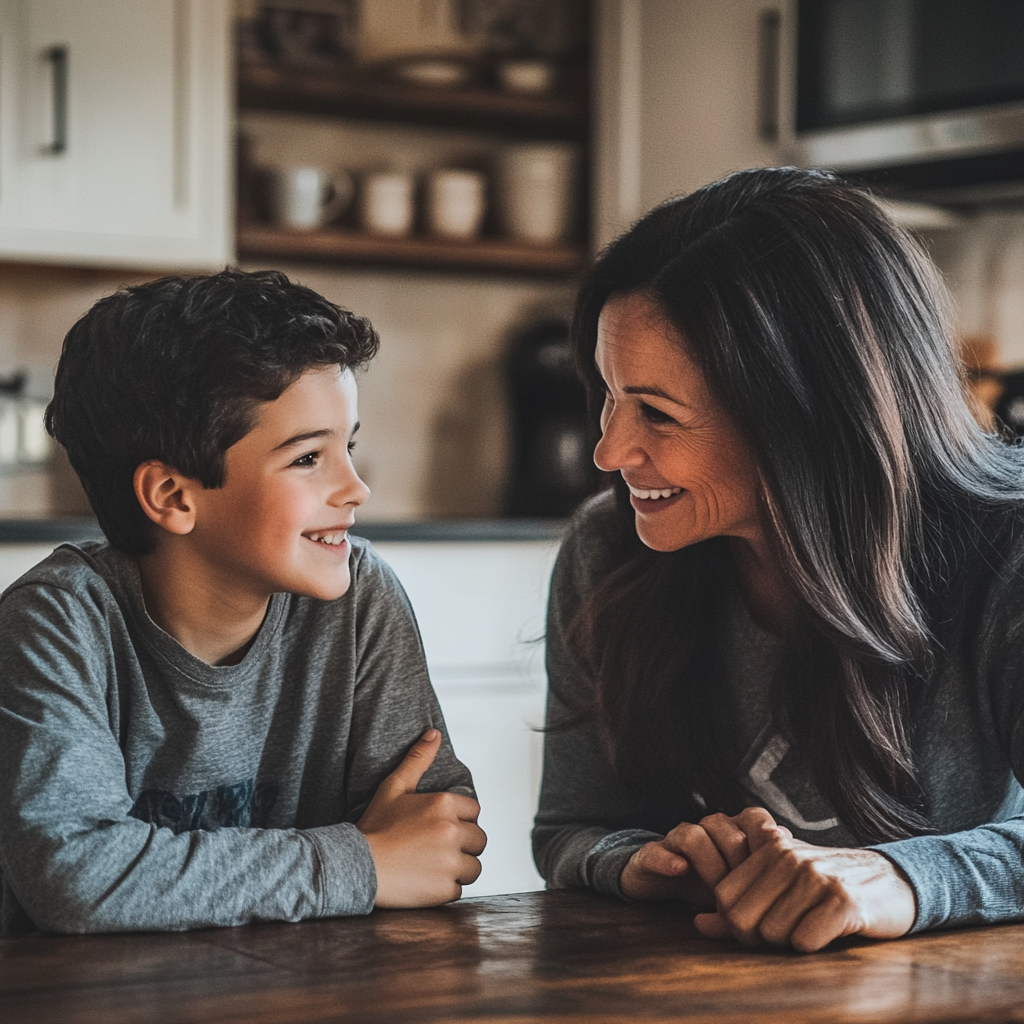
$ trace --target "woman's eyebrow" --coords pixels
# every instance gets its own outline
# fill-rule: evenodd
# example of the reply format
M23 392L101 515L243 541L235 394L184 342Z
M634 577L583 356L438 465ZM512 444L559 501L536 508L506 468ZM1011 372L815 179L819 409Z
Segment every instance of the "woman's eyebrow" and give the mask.
M676 405L688 407L688 404L657 385L636 385L626 386L622 388L623 392L629 394L656 396L671 402Z

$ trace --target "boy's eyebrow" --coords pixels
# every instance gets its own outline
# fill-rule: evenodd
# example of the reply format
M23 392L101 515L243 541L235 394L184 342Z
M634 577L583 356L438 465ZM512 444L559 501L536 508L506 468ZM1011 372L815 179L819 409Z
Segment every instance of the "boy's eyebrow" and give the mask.
M324 428L317 430L309 431L298 434L288 439L271 449L273 451L279 451L311 439L334 436L335 430L328 428ZM360 429L360 423L356 422L351 433L353 435Z

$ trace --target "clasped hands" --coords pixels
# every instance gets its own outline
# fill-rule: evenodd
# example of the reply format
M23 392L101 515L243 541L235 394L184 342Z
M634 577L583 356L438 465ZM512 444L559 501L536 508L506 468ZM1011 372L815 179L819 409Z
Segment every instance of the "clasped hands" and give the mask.
M819 950L838 937L857 934L870 938L897 938L911 929L916 915L916 895L902 871L885 856L873 850L821 847L797 840L763 808L749 808L735 816L714 813L695 824L683 823L662 839L642 846L627 863L619 880L625 897L638 900L678 898L705 911L696 915L695 924L703 936L718 938L732 937L745 944L790 945L803 953Z

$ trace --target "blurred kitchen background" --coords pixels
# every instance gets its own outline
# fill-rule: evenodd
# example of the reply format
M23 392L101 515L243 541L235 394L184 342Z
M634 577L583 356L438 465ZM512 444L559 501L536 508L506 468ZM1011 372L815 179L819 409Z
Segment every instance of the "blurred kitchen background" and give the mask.
M359 468L372 489L366 532L397 567L420 617L431 667L458 748L477 776L492 837L491 870L472 892L535 887L526 840L539 776L539 739L525 727L540 720L543 692L540 637L547 578L564 514L601 483L590 462L593 434L567 358L566 332L577 275L594 252L656 203L742 168L783 163L830 167L876 188L929 247L956 300L958 331L982 417L991 407L1024 430L1024 309L1024 4L1018 0L273 0L0 0L0 536L5 584L59 541L89 534L87 506L68 467L41 432L40 420L64 333L95 300L120 286L170 272L275 267L373 321L383 339L380 355L360 382Z

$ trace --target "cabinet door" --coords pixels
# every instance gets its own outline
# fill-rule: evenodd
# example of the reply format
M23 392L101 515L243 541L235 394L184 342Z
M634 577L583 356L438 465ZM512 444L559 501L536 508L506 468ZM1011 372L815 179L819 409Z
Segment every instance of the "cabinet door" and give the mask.
M408 593L419 622L428 665L456 753L472 772L481 806L480 824L489 837L480 880L464 889L465 897L534 890L544 886L532 860L531 833L540 788L543 735L536 729L543 724L546 693L543 638L548 585L558 543L538 541L498 543L381 543L373 546L390 563Z
M229 181L230 9L227 0L0 0L0 254L9 259L148 268L221 267L231 258L230 185Z

